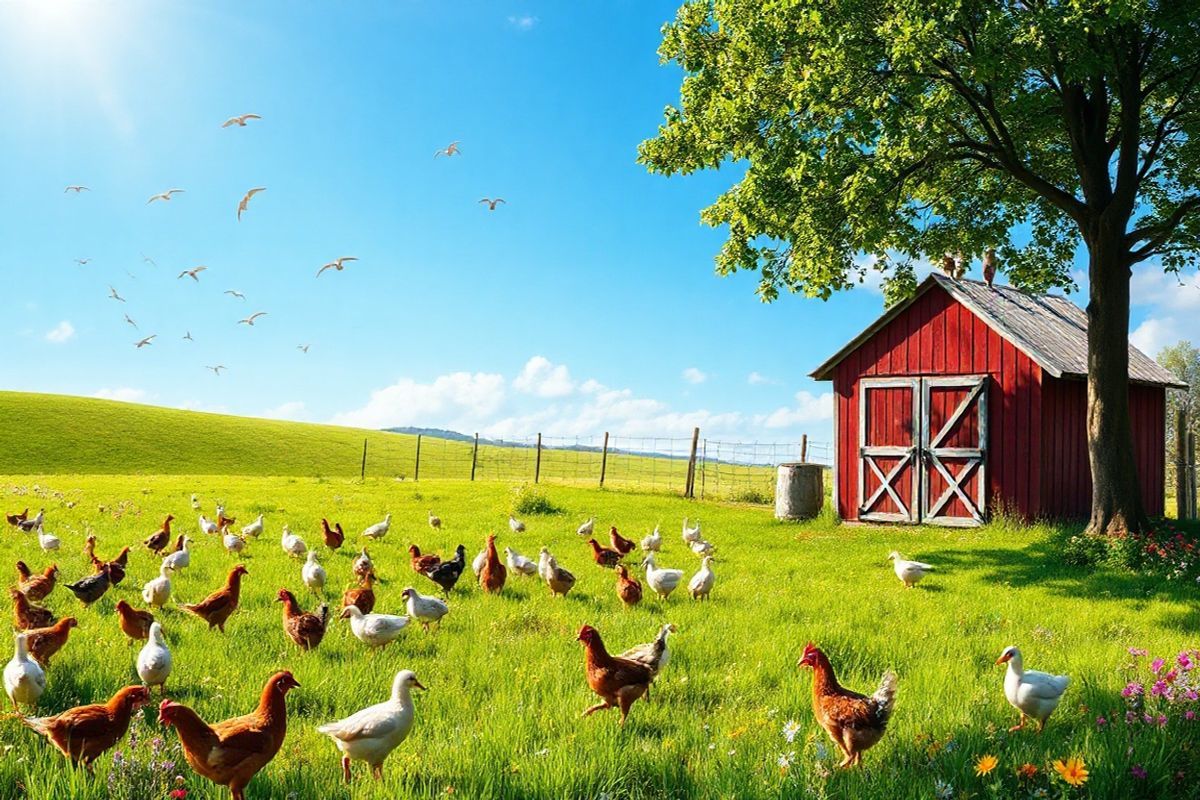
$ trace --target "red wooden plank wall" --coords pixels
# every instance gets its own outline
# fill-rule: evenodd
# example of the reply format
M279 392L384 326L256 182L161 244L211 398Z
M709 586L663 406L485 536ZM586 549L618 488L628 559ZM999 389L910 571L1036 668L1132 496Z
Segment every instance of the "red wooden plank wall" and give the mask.
M835 369L834 387L838 424L837 460L838 512L842 519L853 520L858 517L859 378L864 377L990 374L991 378L988 402L989 432L986 494L990 511L995 512L997 496L1006 507L1028 518L1040 515L1043 463L1040 450L1044 419L1041 394L1042 372L1038 366L942 290L933 288L844 359Z

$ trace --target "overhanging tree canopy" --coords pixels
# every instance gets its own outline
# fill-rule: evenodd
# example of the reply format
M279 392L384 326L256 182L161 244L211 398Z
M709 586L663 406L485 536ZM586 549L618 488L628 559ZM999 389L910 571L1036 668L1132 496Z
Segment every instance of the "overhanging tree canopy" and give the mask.
M1127 402L1130 269L1150 259L1171 271L1193 266L1200 237L1200 1L1064 0L1009 2L914 0L699 0L684 4L664 30L660 56L684 69L681 105L669 108L657 137L642 143L639 157L651 170L672 175L742 161L746 175L702 214L708 224L728 226L729 236L717 259L717 271L759 270L761 298L772 301L782 289L824 298L855 283L862 269L854 260L863 253L877 255L876 269L908 279L907 261L998 248L1001 268L1016 285L1038 289L1071 284L1070 262L1082 241L1089 259L1089 437L1094 488L1093 531L1138 529L1146 523L1137 491Z

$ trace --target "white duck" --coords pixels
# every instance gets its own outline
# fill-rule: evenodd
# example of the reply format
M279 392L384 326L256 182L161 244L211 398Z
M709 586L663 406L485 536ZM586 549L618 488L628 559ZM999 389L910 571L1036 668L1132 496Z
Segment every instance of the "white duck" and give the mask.
M689 546L693 553L702 556L709 556L713 551L713 546L706 540L702 539L697 541L691 542Z
M173 571L178 571L190 566L190 553L189 546L192 541L190 537L184 536L182 548L169 554L163 558L163 562L167 567Z
M643 562L646 570L646 581L661 599L665 600L676 589L683 579L684 575L683 571L676 569L658 569L655 563L655 554L652 552L647 554Z
M537 570L540 578L544 581L549 582L552 576L552 572L554 560L548 548L543 546L540 550Z
M283 525L281 537L281 547L285 553L293 557L300 558L305 556L307 552L307 547L303 540L297 535L291 533L288 524Z
M705 555L700 569L690 580L688 586L689 593L693 599L708 599L715 581L715 575L710 567L714 558L710 555Z
M658 525L656 525L652 533L642 539L641 544L641 550L648 552L656 552L661 549L662 541L662 537Z
M472 562L472 569L477 578L482 570L487 559L487 551L486 548L479 552Z
M143 586L142 595L143 599L148 605L160 608L164 606L171 596L172 588L170 576L170 567L165 563L161 563L159 576L149 581Z
M410 618L406 616L379 614L363 614L354 604L344 608L341 614L341 619L349 619L352 633L361 641L371 647L380 647L388 644L398 637L405 627L409 624Z
M684 542L690 544L701 539L701 527L698 520L693 527L689 527L689 520L685 517L683 521L682 536Z
M342 764L344 778L347 783L351 778L350 769L352 760L366 761L376 779L382 779L382 765L387 756L406 739L413 726L414 709L410 694L410 688L425 689L412 671L404 670L397 673L393 682L391 700L364 709L342 720L317 727L317 731L330 737L343 755Z
M136 667L137 673L145 686L150 687L158 686L165 691L165 682L171 673L173 664L172 656L167 646L161 625L157 620L151 624L147 643L141 650L137 658Z
M29 657L25 633L16 633L15 638L15 650L13 658L6 665L3 672L4 688L15 709L21 705L35 706L45 689L46 681L42 667Z
M60 539L54 534L44 532L41 526L38 526L38 534L39 544L42 550L46 552L59 550L61 543Z
M528 576L535 575L538 571L538 565L528 558L509 547L505 547L506 565L512 573Z
M247 537L258 537L264 532L264 516L260 513L255 521L247 525L242 528L242 534Z
M326 571L318 560L316 550L310 550L307 554L306 562L302 568L302 578L303 582L310 590L323 594L327 576Z
M228 532L223 535L223 545L228 552L236 554L240 554L246 547L246 540L244 536Z
M582 537L591 537L594 532L594 517L591 517L577 528L577 534Z
M923 562L904 560L897 551L892 551L888 557L892 561L895 574L904 584L906 588L911 588L924 579L929 572L935 569L932 565Z
M436 623L440 626L440 619L450 611L448 605L440 599L435 597L422 595L413 588L409 587L404 589L401 596L407 602L407 610L410 617L417 620L427 631L430 624Z
M390 513L385 515L384 520L368 527L362 533L363 536L374 540L380 540L387 534L390 528L390 521L391 517Z
M1021 715L1019 724L1010 728L1010 732L1022 729L1027 719L1037 720L1039 733L1043 730L1047 719L1057 707L1070 682L1069 676L1024 670L1021 652L1014 646L1009 646L1002 653L995 663L1007 663L1004 685L1006 699Z
M204 514L199 514L199 526L202 532L208 535L214 535L219 533L219 528L216 522L207 518Z
M525 531L526 527L524 522L515 518L514 516L510 515L509 518L509 526L511 531L515 533L520 533Z

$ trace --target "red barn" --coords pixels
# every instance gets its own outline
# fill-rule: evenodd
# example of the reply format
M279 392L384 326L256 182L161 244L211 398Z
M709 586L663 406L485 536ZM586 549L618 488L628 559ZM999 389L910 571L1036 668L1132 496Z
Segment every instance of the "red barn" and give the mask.
M1087 318L1084 311L1062 296L1035 296L1013 289L934 274L920 284L913 298L896 305L812 373L813 379L833 381L835 404L834 502L842 520L974 525L1001 511L1023 517L1086 517L1090 513L1091 482L1086 435ZM1165 391L1181 385L1172 374L1130 345L1130 403L1137 464L1145 509L1154 516L1164 512Z

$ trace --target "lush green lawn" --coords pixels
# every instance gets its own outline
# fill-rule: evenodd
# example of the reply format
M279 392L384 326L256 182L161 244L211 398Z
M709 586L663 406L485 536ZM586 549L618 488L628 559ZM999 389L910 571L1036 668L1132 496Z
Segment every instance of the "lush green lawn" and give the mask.
M1057 565L1055 535L1048 529L923 530L838 526L827 520L800 526L776 523L762 507L695 503L669 496L551 487L544 491L566 514L527 518L528 532L513 536L504 525L513 492L498 483L357 481L275 477L0 477L4 511L46 506L47 528L64 539L56 559L66 580L84 576L83 530L94 530L102 557L146 537L169 511L177 516L176 530L196 534L192 567L174 580L177 601L195 601L219 585L235 559L197 531L188 497L196 491L208 510L219 497L241 521L265 512L268 532L250 547L242 607L224 637L171 607L161 616L177 663L168 694L213 721L250 711L268 674L291 669L303 687L289 696L290 726L284 750L249 788L254 799L435 796L537 798L796 797L808 786L819 796L854 798L931 798L936 780L951 782L960 796L987 796L985 786L1002 776L1016 797L1013 769L1027 761L1043 769L1034 786L1051 786L1044 770L1052 759L1081 754L1092 774L1082 796L1195 796L1199 722L1097 730L1096 715L1119 717L1130 645L1168 657L1198 641L1194 589L1115 573L1086 573ZM407 544L445 553L462 541L472 557L489 531L529 556L546 543L580 579L571 597L553 600L534 580L512 578L501 597L483 597L467 575L454 595L442 630L428 635L414 627L389 649L370 655L340 622L316 652L302 655L283 635L274 593L283 585L303 596L299 564L282 554L277 537L284 522L317 545L321 515L337 519L354 535L387 512L393 513L393 532L372 552L382 577L379 611L400 611L404 586L433 587L407 567ZM593 565L573 528L591 514L637 539L661 520L667 543L659 564L694 571L698 560L678 539L683 515L697 516L719 551L713 602L694 604L681 594L625 612L614 595L612 574ZM156 559L135 548L126 582L89 610L59 586L47 601L57 614L76 614L81 624L49 670L44 712L101 699L134 680L134 653L116 626L112 604L122 596L140 607L140 585L156 573ZM892 726L860 771L822 776L834 756L817 761L824 738L810 714L810 676L794 665L809 638L824 646L846 686L872 691L886 668L899 672L899 699ZM411 667L430 690L418 698L414 733L388 762L381 786L359 777L350 790L341 785L337 753L313 727L385 698L394 672ZM671 661L649 702L637 702L623 731L614 712L578 719L593 699L585 683L578 626L593 623L615 651L650 639L664 619L678 624ZM162 797L121 773L113 792L106 790L114 759L102 758L93 779L72 770L45 743L11 719L0 722L0 795L42 798ZM1022 646L1028 666L1072 675L1070 693L1044 733L1001 734L1017 718L1003 699L997 655L1009 643ZM904 591L884 559L892 548L937 564L940 572L916 590ZM20 556L39 568L48 562L31 535L4 532L0 551L5 570ZM134 755L144 761L156 735L170 747L177 739L147 712ZM185 775L191 799L223 796L181 764L167 771ZM348 549L324 560L338 590L350 573ZM972 764L985 752L999 756L1001 766L986 779L975 778ZM1151 772L1146 782L1132 778L1125 747ZM446 521L437 534L424 522L430 508ZM791 745L780 732L790 719L801 727ZM791 752L794 764L782 771L777 760Z

